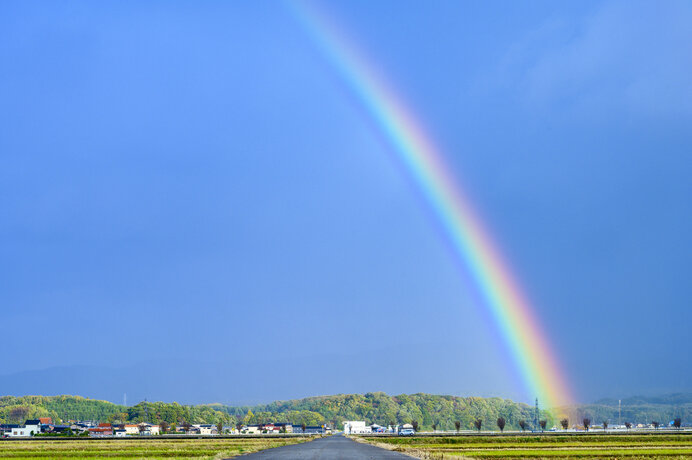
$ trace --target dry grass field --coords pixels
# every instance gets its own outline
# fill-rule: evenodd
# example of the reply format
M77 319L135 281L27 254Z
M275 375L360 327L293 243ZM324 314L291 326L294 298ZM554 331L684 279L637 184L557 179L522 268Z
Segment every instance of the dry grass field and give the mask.
M670 434L650 435L611 435L547 436L533 435L511 436L462 436L400 437L361 437L362 440L387 449L399 451L423 459L448 459L469 458L486 459L490 458L525 459L580 459L584 458L617 459L692 459L692 436L683 434Z
M311 438L301 437L258 437L256 438L214 438L192 439L151 438L147 439L130 438L126 439L82 439L8 440L0 441L0 458L23 459L43 458L52 459L99 458L118 459L163 459L174 458L197 459L214 459L227 458L280 446L308 441Z

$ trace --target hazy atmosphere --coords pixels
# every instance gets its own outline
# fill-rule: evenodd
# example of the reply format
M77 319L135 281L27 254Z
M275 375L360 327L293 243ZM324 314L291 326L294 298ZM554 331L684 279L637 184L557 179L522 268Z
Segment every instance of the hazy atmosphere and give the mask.
M296 6L287 2L68 2L4 1L0 5L0 287L2 348L0 394L71 394L134 403L143 399L188 402L256 403L324 394L383 392L499 396L532 403L495 323L479 300L469 269L454 253L441 223L380 129L301 22ZM514 2L335 1L305 3L325 12L391 85L436 142L454 180L465 190L529 300L577 401L692 390L690 327L692 323L692 3L686 2Z

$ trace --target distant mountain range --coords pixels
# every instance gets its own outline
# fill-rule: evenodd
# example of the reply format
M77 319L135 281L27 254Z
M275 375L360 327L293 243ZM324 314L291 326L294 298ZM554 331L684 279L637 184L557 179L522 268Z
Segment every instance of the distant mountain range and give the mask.
M622 405L630 406L647 405L683 405L692 404L692 393L673 393L669 394L656 396L636 396L620 399ZM593 403L599 405L614 406L618 406L618 400L611 398L604 398Z
M230 359L216 360L213 350L205 350L199 358L155 357L136 364L119 366L103 365L81 365L54 367L0 375L0 394L19 395L44 395L77 394L119 403L123 402L125 393L131 405L143 400L176 401L187 404L201 404L213 401L233 405L257 404L278 399L298 398L304 396L343 393L363 393L374 390L386 391L390 393L412 393L423 387L439 394L477 394L482 397L500 394L516 399L503 380L472 376L477 380L457 378L451 370L445 381L431 376L439 375L440 369L432 362L426 350L408 350L405 354L376 349L369 353L314 352L319 354L313 354L297 346L287 355L280 355L269 352L244 351ZM484 395L472 390L478 385L478 379L483 381ZM377 388L372 388L372 382L377 382Z
M687 425L692 424L692 393L672 393L663 395L651 396L633 396L620 400L609 398L599 400L592 404L577 405L573 408L576 418L590 418L595 425L607 421L612 425L619 422L648 423L655 421L665 424L679 417Z

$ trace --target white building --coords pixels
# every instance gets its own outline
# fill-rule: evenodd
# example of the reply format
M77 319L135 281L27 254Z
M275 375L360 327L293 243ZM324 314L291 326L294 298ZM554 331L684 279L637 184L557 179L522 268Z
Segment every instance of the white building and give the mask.
M23 427L18 427L20 428L13 428L11 432L9 434L10 437L28 437L33 435L33 433L29 430Z
M150 436L151 435L156 435L160 434L160 429L159 425L155 425L147 423L141 423L138 425L139 433L142 435Z
M199 434L202 435L208 435L217 434L217 429L215 425L205 424L199 424L197 425L192 425L195 427L199 429Z
M9 435L9 436L14 437L27 437L42 433L41 432L41 425L40 420L27 420L23 427L13 428Z
M344 434L362 434L371 433L372 431L371 427L366 425L366 421L343 421L344 429Z

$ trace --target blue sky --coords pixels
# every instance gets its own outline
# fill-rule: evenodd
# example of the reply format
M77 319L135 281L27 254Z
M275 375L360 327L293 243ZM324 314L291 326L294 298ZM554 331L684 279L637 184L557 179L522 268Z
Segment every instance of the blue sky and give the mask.
M0 302L3 307L1 380L51 368L134 369L145 364L181 371L177 378L192 385L200 368L219 370L227 381L256 382L243 390L229 383L178 397L192 402L267 400L351 391L421 392L504 396L529 401L503 346L425 201L394 158L389 145L285 4L273 2L17 2L0 4ZM455 177L469 192L530 298L580 399L692 389L689 340L692 246L692 131L692 6L686 2L361 2L322 4L399 90L439 144ZM122 388L137 396L136 372L124 373ZM262 387L268 378L292 380L291 387ZM104 397L97 385L79 390L86 396ZM412 349L410 362L390 355ZM177 397L150 390L149 399ZM105 353L111 347L138 351ZM378 355L389 367L369 362Z

